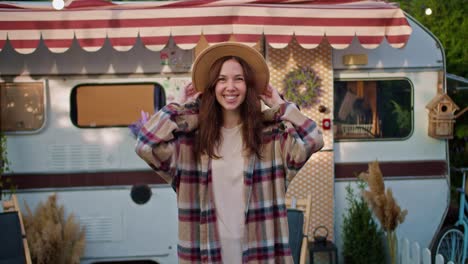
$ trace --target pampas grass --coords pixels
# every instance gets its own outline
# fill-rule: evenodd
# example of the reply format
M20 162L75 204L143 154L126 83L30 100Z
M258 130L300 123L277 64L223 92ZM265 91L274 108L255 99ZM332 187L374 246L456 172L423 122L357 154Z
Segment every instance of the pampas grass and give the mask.
M80 263L80 259L84 252L85 244L85 232L84 227L81 227L72 213L65 219L64 206L57 206L57 196L54 194L50 196L45 204L41 202L37 207L33 213L27 204L25 204L26 210L24 217L24 224L28 243L33 263L40 264L64 264L62 263L76 264Z
M364 172L359 175L359 178L366 182L369 186L369 190L364 190L362 194L364 198L367 202L381 225L386 234L389 251L391 259L391 263L396 263L397 238L395 232L395 231L399 224L403 223L408 212L406 209L402 210L394 198L392 190L388 188L385 191L385 186L383 176L377 161L375 161L369 164L368 172Z
M398 225L404 222L404 220L407 214L407 210L402 210L393 196L393 192L388 187L385 192L385 187L383 177L377 161L370 163L368 172L363 172L358 177L368 183L369 190L363 190L363 196L369 204L375 215L380 222L384 231L390 231L395 230Z

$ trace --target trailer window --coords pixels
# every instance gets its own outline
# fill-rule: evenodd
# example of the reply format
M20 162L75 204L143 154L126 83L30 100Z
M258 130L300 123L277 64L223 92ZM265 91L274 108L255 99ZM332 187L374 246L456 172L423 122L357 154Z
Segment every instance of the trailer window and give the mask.
M5 132L22 131L34 131L40 129L44 124L45 120L44 111L44 84L41 82L21 82L19 83L0 83L0 105L1 109L0 130Z
M410 82L406 80L380 80L362 81L334 81L334 136L336 140L345 139L400 139L408 137L411 133L413 124L412 120L413 116L412 103L412 88Z
M76 126L84 128L127 126L138 120L141 116L141 110L152 114L165 105L166 101L164 90L160 84L156 83L140 83L136 84L87 84L78 86L73 89L71 97L71 117L72 121Z

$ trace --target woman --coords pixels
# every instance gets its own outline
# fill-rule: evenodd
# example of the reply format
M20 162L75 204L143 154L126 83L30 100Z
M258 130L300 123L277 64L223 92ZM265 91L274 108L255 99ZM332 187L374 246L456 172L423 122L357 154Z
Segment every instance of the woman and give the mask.
M180 263L293 263L289 246L285 199L287 185L312 154L323 146L322 136L315 122L306 117L292 104L285 102L269 84L269 71L263 56L255 50L242 44L227 42L209 47L199 55L194 63L192 74L193 87L187 87L185 104L169 104L151 118L140 131L136 148L137 153L162 177L176 189L179 212L179 239L178 254ZM271 108L262 112L259 98Z

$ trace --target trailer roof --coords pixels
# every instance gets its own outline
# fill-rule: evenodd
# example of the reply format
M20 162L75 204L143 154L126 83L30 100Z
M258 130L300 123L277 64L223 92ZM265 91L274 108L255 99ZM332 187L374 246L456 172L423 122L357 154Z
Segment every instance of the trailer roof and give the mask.
M62 10L55 10L49 5L34 3L0 3L0 51L8 43L19 53L33 53L41 41L53 52L64 52L70 48L75 40L86 51L95 51L101 48L107 39L116 50L126 51L132 48L138 39L149 49L156 51L163 49L171 36L181 49L193 49L202 36L211 44L232 39L252 46L264 36L267 42L274 48L285 48L294 36L301 46L308 49L314 48L326 40L333 48L342 49L350 45L355 36L364 48L375 48L386 41L395 48L402 48L406 43L412 30L402 10L393 4L379 1L328 0L304 1L291 0L273 1L225 0L221 1L203 0L145 2L112 2L101 0L73 0Z

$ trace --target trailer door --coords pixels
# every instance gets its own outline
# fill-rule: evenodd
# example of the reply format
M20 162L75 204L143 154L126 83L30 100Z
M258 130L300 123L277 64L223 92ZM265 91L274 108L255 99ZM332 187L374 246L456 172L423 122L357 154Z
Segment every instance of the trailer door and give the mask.
M323 131L325 144L322 150L314 154L289 185L286 197L305 198L311 193L313 201L311 207L312 212L308 235L312 238L313 230L318 226L327 226L329 239L333 239L334 221L334 169L333 134L330 128L333 112L333 83L332 50L329 45L321 45L313 49L304 49L293 40L285 49L275 49L268 45L266 49L267 60L270 70L270 82L284 95L286 100L294 102L298 105L302 112L312 118Z

